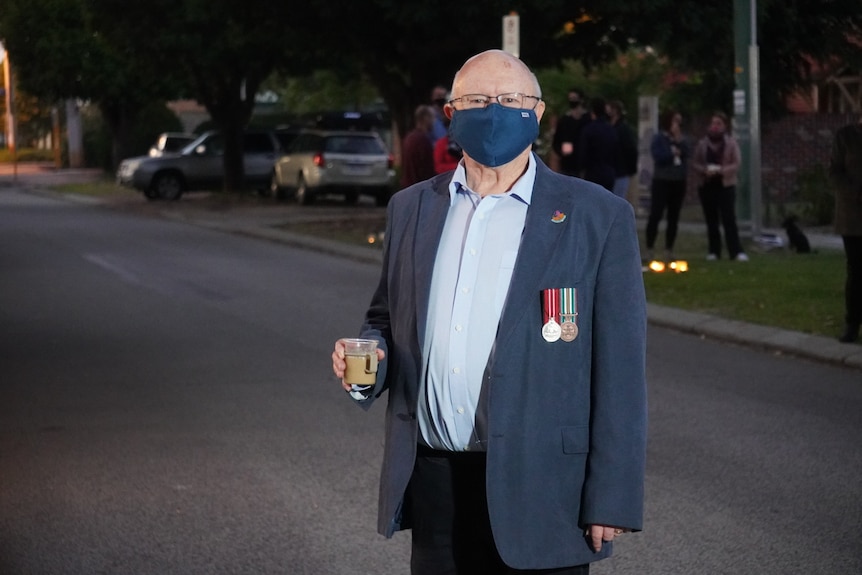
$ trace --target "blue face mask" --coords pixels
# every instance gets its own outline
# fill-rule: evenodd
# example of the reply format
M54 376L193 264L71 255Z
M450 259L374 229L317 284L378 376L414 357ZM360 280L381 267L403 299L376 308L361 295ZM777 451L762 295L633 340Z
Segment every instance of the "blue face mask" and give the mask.
M450 137L455 140L472 159L485 166L496 167L503 165L513 160L533 143L538 136L539 128L537 118L534 110L507 108L495 103L483 108L460 110L454 111L450 125Z

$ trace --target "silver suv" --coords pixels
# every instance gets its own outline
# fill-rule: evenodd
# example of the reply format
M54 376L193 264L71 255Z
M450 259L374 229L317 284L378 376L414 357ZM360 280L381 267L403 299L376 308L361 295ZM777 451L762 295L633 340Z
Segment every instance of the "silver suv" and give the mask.
M217 132L212 131L203 134L185 147L178 153L167 153L157 157L142 156L123 160L117 172L117 183L140 190L149 199L177 200L184 192L217 189L223 184L224 174L223 163L224 137ZM280 149L279 143L274 133L267 131L248 131L243 136L243 152L245 184L258 190L268 190L274 163Z
M343 194L347 203L356 203L360 194L372 195L379 206L386 205L392 192L394 178L393 159L380 137L375 132L313 130L309 129L301 131L287 151L275 163L269 190L277 197L284 197L291 191L300 205L313 203L315 197L330 192Z

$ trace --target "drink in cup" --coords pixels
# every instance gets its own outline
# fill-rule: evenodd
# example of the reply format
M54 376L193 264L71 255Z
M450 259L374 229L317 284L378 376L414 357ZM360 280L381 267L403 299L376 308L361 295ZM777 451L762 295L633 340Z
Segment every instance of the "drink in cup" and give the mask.
M344 339L346 368L344 374L344 381L349 384L364 386L376 384L377 362L377 340L363 339Z

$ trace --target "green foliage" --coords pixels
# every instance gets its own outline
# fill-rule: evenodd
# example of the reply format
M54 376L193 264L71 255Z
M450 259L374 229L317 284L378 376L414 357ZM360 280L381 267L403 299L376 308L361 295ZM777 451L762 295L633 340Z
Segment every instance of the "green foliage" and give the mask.
M54 154L52 150L48 150L31 148L25 148L17 149L14 158L12 152L7 148L0 149L0 163L12 163L13 161L22 162L54 162Z
M329 110L349 110L362 111L381 103L379 93L366 77L360 72L348 74L332 69L324 69L302 76L287 76L280 74L275 74L266 80L262 87L276 92L279 98L278 107L296 116L302 116Z

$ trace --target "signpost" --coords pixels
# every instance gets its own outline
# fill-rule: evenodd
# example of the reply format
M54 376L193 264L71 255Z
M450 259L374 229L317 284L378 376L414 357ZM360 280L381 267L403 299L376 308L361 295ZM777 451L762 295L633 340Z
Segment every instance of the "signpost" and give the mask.
M519 22L519 16L516 12L512 12L507 16L503 16L503 45L502 49L516 57L519 57L519 45L520 41Z
M734 18L735 64L734 75L736 88L733 93L733 132L741 151L741 161L737 189L737 211L740 222L749 224L753 235L759 234L761 226L761 163L760 130L759 67L759 54L756 31L756 0L734 0Z

